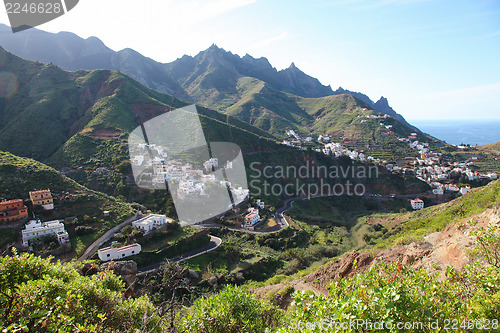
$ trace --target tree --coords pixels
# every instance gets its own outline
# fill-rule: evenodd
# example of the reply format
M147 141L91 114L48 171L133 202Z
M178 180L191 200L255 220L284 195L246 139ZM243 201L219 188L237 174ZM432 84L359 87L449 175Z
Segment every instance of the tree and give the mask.
M140 283L144 289L150 296L156 307L156 312L158 316L168 321L169 332L177 332L176 318L176 314L181 307L187 303L196 292L189 280L185 278L187 270L183 265L173 262L168 262L155 272L147 275Z
M130 234L134 229L135 228L130 225L126 225L128 226L123 227L121 231L125 234Z
M225 243L224 250L225 254L229 260L236 261L241 256L241 252L240 250L235 244L231 243L227 243L226 245Z

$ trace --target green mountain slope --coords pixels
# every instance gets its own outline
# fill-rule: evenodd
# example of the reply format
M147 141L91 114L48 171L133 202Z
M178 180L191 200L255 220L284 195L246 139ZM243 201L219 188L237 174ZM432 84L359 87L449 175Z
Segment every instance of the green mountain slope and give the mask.
M19 88L0 100L0 148L22 156L32 157L38 160L47 161L56 166L80 166L87 163L97 166L109 164L115 158L126 159L126 139L128 134L141 123L170 110L188 104L173 97L145 87L125 75L115 71L102 70L67 72L53 65L28 61L0 49L1 70L13 74ZM271 145L273 136L242 121L200 107L201 118L208 139L212 141L226 141L229 134L243 149L253 150L263 145Z
M90 188L133 202L139 202L156 211L167 213L171 207L165 195L148 194L135 187L126 164L128 157L127 135L140 124L172 109L187 105L178 99L145 87L120 72L104 70L68 72L57 67L24 60L0 49L3 60L0 64L2 70L16 76L20 88L9 96L0 99L0 116L5 120L0 126L0 148L20 156L32 157L65 172L74 179ZM273 131L281 136L286 128L293 126L301 131L326 131L322 126L329 129L328 135L337 129L347 132L337 133L339 137L364 133L356 127L363 112L370 112L363 109L364 104L350 95L342 95L307 99L281 92L263 82L250 77L238 78L240 102L227 114L199 107L200 118L207 141L235 142L242 148L248 168L251 162L259 163L259 168L266 166L307 166L312 160L326 166L337 166L340 162L318 153L302 151L277 144ZM401 192L400 185L401 177L393 177L387 193ZM267 194L263 198L277 205L285 196ZM295 182L294 177L268 179L271 184ZM375 186L383 180L361 180ZM374 130L379 131L378 124L374 122L374 127L367 130L368 135ZM318 182L320 179L301 179L300 182ZM248 169L250 181L257 172ZM416 191L425 187L423 183L415 187ZM250 112L249 119L242 119L246 112ZM251 118L253 113L257 118L254 122ZM100 166L106 169L95 172ZM335 182L340 179L331 179L327 182Z
M26 201L29 199L29 191L49 188L54 198L55 209L51 212L43 212L37 211L37 216L44 221L54 219L73 217L77 217L81 225L88 224L93 228L91 233L83 236L75 235L75 224L67 227L74 250L80 252L96 237L108 228L123 222L126 218L132 215L133 211L130 205L102 193L91 190L81 185L48 166L32 159L19 157L9 153L0 151L0 198L5 199L21 198ZM2 230L4 235L1 240L1 247L16 241L20 238L18 232L20 228ZM103 217L102 212L106 210L110 212L110 217Z
M495 142L497 143L493 143L484 145L477 147L481 150L486 150L500 152L500 142Z

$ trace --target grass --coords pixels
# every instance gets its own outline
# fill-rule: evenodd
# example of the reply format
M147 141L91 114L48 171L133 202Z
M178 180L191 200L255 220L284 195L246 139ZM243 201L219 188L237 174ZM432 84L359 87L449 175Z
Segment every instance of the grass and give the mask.
M140 242L142 247L143 251L148 251L160 249L164 248L172 244L177 240L183 237L187 237L196 233L196 229L189 227L183 227L185 228L180 228L172 231L165 235L160 232L161 236L157 237L153 237L149 239Z
M100 234L100 233L96 231L85 235L79 235L71 234L70 237L70 242L72 245L74 250L79 257L82 253L83 253L87 246L91 243L96 239L97 239Z
M50 188L54 199L55 209L50 212L40 212L36 215L44 221L76 216L82 225L85 216L90 218L88 222L99 230L111 227L123 221L132 214L131 206L114 198L87 188L64 176L51 167L31 159L19 157L5 152L0 152L0 196L6 199L21 198L27 202L29 190ZM96 237L97 233L80 237L74 234L74 226L69 225L67 229L71 239L75 241L72 245L77 254ZM18 233L6 232L2 238L6 244L16 241L19 237ZM62 192L68 192L73 196L70 198L62 198ZM109 217L102 217L102 213L105 209L111 212Z
M378 243L376 247L387 248L397 244L405 244L413 240L419 240L429 233L441 230L448 225L459 220L468 218L500 204L500 181L497 180L481 188L474 189L466 195L444 204L434 206L410 213L407 221L403 223L396 233Z

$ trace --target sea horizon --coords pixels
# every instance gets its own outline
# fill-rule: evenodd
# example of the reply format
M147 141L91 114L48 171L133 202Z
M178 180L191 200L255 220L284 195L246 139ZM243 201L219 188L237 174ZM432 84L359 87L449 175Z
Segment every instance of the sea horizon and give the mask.
M451 144L458 145L462 144L479 145L483 145L498 142L500 141L500 119L416 119L407 120L408 122L422 131L432 136Z

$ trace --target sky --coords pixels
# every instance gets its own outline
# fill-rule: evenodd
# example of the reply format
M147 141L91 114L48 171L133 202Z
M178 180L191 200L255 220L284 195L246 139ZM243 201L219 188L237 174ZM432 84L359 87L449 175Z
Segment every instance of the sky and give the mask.
M339 87L365 93L374 101L385 95L394 109L408 119L500 119L500 0L315 0L309 1L274 0L80 0L79 4L65 15L37 28L51 32L70 31L84 38L96 36L113 50L131 48L159 62L170 62L185 54L194 55L214 44L241 56L247 53L255 57L266 57L276 69L287 68L292 61L301 70L335 89ZM4 10L0 12L0 23L9 24Z

